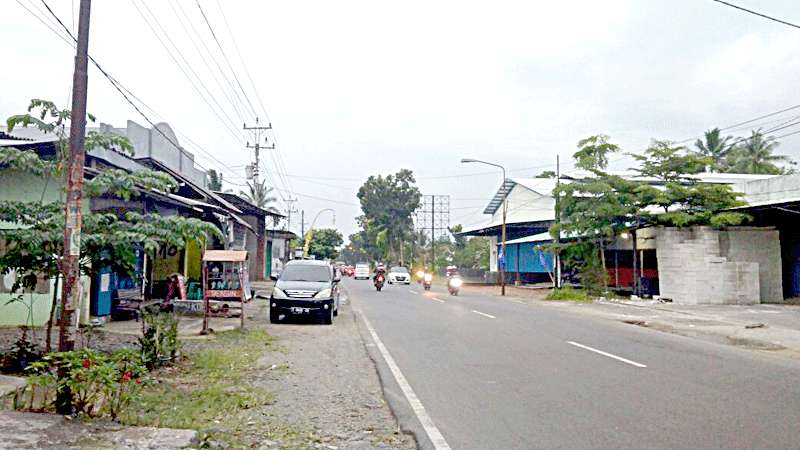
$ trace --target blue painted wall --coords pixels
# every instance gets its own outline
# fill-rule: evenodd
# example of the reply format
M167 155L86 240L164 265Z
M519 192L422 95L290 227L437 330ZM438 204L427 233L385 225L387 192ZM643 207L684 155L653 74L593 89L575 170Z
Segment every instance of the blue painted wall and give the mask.
M506 245L507 256L506 254L506 272L517 272L517 253L519 253L519 272L524 273L545 273L550 272L553 262L552 254L548 252L542 252L537 247L543 243L524 243L520 244ZM498 245L499 252L501 245Z

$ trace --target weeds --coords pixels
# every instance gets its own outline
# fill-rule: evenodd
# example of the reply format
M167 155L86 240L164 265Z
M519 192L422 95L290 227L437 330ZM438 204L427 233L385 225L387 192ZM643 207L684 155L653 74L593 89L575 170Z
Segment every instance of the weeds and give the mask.
M551 290L545 299L553 301L566 301L587 302L591 302L592 300L587 291L580 289L576 289L570 286L565 286L561 288Z

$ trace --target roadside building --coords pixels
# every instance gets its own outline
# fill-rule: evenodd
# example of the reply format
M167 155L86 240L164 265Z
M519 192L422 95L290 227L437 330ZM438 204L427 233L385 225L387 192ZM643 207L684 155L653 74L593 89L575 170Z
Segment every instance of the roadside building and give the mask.
M510 178L505 180L485 209L484 214L492 215L487 224L465 228L459 236L488 236L491 240L490 272L496 275L489 280L495 281L502 253L501 234L503 203L506 202L507 213L506 222L507 232L505 266L507 282L543 282L552 280L553 264L552 255L542 250L542 246L553 242L548 232L555 219L555 199L552 193L556 186L556 178ZM637 232L637 253L634 258L632 234L624 233L607 246L605 251L610 287L626 290L632 288L634 277L634 260L641 282L642 292L648 294L660 294L660 272L668 269L666 263L672 255L668 246L675 242L667 237L668 231L659 231L648 229ZM738 231L728 231L722 235L722 247L716 251L712 248L707 248L708 256L719 258L742 258L739 244L746 240L746 235L764 237L751 227L746 234L743 228ZM699 183L735 185L752 182L764 182L776 176L770 175L711 173L702 173L691 176ZM590 171L577 170L564 172L557 183L576 183L594 176ZM659 187L659 179L643 177L632 171L609 171L625 179L641 181ZM764 298L772 298L774 289L765 289ZM735 266L743 270L745 261L736 261ZM664 254L664 262L659 259L659 254ZM697 256L701 261L706 256ZM725 270L736 270L731 266Z
M129 121L127 129L122 130L101 124L100 131L127 135L134 145L134 157L112 150L94 149L86 153L85 177L90 178L104 170L119 169L134 172L148 168L169 174L179 183L176 192L168 193L140 188L138 194L126 199L107 197L86 198L83 205L85 212L102 212L120 215L127 212L152 213L164 216L177 215L200 219L216 224L225 234L225 240L210 239L205 248L215 249L248 248L248 234L255 255L258 242L264 242L264 220L260 229L250 224L244 217L247 213L222 196L207 189L205 173L195 168L192 155L176 145L177 139L166 124L156 125L169 139L153 129L147 129ZM81 323L88 323L90 316L105 317L110 315L114 306L124 301L144 301L154 298L165 298L171 273L184 273L188 283L199 283L201 276L201 256L203 249L198 241L191 241L183 248L165 246L153 255L148 255L141 249L135 249L136 271L132 276L122 276L104 268L96 268L97 275L92 280L84 279L83 297L79 305ZM43 199L46 203L63 199L63 181L32 176L26 173L5 172L0 179L0 199L28 201ZM35 151L42 157L56 156L57 138L29 128L18 128L10 135L0 130L0 145ZM41 325L46 321L54 298L59 299L61 294L52 292L52 280L43 280L34 292L24 294L32 299L34 324ZM28 312L24 305L6 304L9 288L13 282L13 274L7 274L0 284L0 325L22 325ZM264 274L263 265L255 267L254 274Z

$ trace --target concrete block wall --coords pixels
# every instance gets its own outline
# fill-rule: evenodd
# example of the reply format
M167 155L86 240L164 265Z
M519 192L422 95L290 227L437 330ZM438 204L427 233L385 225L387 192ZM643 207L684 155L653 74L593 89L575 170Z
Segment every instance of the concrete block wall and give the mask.
M720 232L720 255L731 261L754 262L758 263L760 298L761 303L783 303L782 266L780 239L778 230L765 227L735 227Z
M761 302L760 275L759 262L748 257L747 246L738 244L739 239L747 236L738 234L734 231L727 235L726 240L720 240L720 231L705 227L695 227L686 229L670 228L660 228L656 234L660 295L681 304L752 304ZM736 260L732 260L722 253L731 253L731 247ZM764 282L771 290L774 280L769 279ZM778 258L781 251L778 246ZM736 242L731 246L731 239Z

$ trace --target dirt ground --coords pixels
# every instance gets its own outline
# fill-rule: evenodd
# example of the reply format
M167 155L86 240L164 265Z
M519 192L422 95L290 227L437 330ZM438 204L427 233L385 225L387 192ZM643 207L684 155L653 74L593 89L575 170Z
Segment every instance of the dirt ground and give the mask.
M343 302L339 315L331 327L312 323L294 323L267 325L270 334L278 339L278 350L265 353L257 360L264 374L252 381L273 393L275 402L268 406L270 416L313 433L314 438L307 448L350 449L415 449L416 445L414 438L399 431L397 423L383 397L382 388L373 362L369 357L357 327L356 318L348 303ZM266 322L265 308L255 322ZM282 447L281 443L276 443L275 448Z

